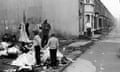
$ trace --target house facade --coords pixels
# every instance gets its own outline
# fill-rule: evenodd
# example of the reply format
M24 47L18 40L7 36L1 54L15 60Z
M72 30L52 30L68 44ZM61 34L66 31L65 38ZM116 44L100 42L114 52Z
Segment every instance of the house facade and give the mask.
M114 24L115 19L109 11L103 4L100 0L84 0L84 24L84 28L86 24L87 23L89 23L91 26L92 35L95 36L93 35L99 32L103 33L102 32L102 31L107 29ZM86 30L86 29L85 27L84 29L84 33Z
M85 26L84 31L85 33L87 30L86 24L89 24L90 28L91 26L92 36L94 33L94 15L95 17L94 12L95 5L94 0L84 0L84 28Z

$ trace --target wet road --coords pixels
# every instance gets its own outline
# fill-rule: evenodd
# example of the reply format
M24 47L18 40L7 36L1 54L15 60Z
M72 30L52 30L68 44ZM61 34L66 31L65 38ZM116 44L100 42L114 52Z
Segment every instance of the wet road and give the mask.
M110 33L108 37L107 37L103 40L96 42L92 47L91 45L91 49L90 49L84 54L79 58L77 59L75 63L74 63L65 70L64 72L120 72L120 58L116 55L119 55L120 51L119 53L120 45L120 30L116 29Z

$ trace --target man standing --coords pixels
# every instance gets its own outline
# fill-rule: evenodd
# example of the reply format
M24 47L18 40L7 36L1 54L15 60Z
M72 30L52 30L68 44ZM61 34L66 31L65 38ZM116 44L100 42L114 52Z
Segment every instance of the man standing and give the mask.
M41 44L44 49L45 44L46 45L47 44L49 36L49 32L51 28L50 23L49 25L46 19L42 25L41 30L42 28L42 44Z
M50 47L50 53L51 65L52 67L56 67L57 65L57 50L59 47L59 41L57 37L56 38L55 33L54 35L53 33L48 41L47 45L45 46Z

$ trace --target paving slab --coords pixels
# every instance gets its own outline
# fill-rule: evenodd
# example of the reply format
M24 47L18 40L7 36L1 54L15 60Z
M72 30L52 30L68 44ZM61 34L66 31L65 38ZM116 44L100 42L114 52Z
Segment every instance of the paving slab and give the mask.
M86 45L89 43L91 43L91 41L76 41L78 42L74 42L68 45L68 47L78 47Z

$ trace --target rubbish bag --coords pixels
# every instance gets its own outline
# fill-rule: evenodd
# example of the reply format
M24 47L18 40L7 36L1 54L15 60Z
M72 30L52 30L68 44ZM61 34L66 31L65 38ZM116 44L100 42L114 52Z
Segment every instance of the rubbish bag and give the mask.
M17 54L21 51L19 49L14 46L15 47L8 48L8 54Z
M49 50L50 48L49 47L43 50L41 50L43 53L41 59L44 63L47 59L51 58L50 57L50 53ZM62 53L58 50L57 51L57 59L60 60L64 57Z

